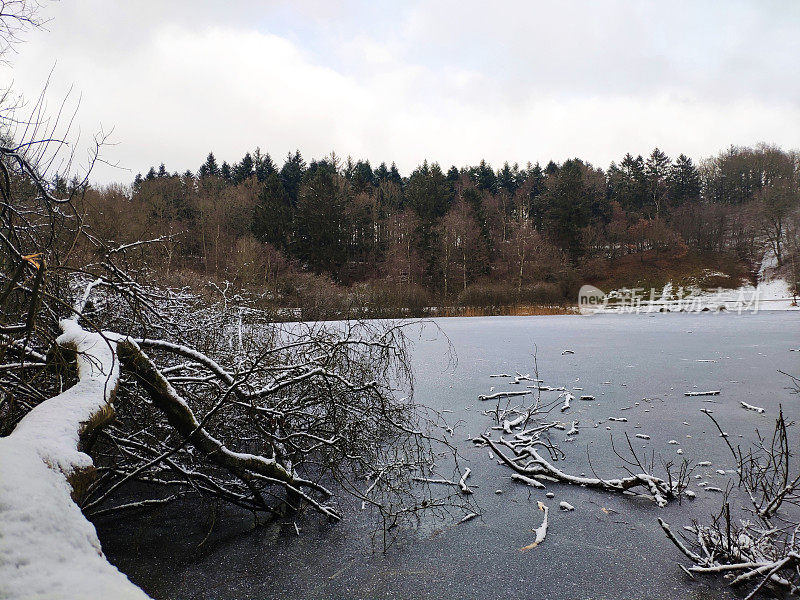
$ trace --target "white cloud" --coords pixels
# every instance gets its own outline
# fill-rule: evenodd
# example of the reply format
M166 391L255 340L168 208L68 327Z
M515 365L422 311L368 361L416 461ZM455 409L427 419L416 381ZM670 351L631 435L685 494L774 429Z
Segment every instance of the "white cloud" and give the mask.
M12 64L16 88L34 96L56 60L54 98L71 83L82 93L80 122L83 133L114 126L117 144L105 154L133 172L99 167L97 179L129 181L134 174L162 161L172 170L197 169L210 149L222 160L234 161L258 145L278 160L297 147L308 159L334 151L379 162L395 160L406 174L424 158L446 164L472 164L484 157L493 163L559 160L578 155L603 168L626 152L645 153L657 145L674 156L682 151L698 159L729 146L767 141L791 147L800 128L800 79L796 75L797 38L788 34L800 13L787 5L789 18L772 17L752 4L718 15L718 29L697 27L698 13L658 13L637 3L617 2L600 9L593 3L528 8L530 3L510 4L492 13L482 5L443 3L403 10L348 4L335 13L316 1L296 8L239 2L224 12L215 3L112 3L79 1L59 4L48 32L34 34ZM770 49L759 47L768 37Z

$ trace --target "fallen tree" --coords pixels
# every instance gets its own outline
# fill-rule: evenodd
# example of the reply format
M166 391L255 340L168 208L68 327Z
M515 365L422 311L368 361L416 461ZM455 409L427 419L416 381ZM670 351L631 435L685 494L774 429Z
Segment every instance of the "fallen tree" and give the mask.
M148 597L105 559L93 526L87 521L74 501L74 495L93 475L94 467L91 458L80 449L85 441L113 417L113 402L119 379L119 363L115 356L115 343L97 333L85 332L74 319L62 321L63 333L56 342L77 354L78 383L62 393L35 407L22 419L11 434L0 439L0 587L4 598L84 598L97 597L141 599Z
M621 493L646 493L660 506L666 506L669 500L679 498L687 486L690 469L688 462L684 460L677 466L670 463L663 464L664 476L655 475L654 464L639 457L627 435L624 455L617 449L612 440L612 450L620 459L627 476L606 478L571 474L553 464L567 456L552 436L552 432L566 430L566 424L551 418L549 414L557 408L562 412L570 409L570 398L575 398L567 391L553 400L543 404L540 393L527 402L512 404L509 400L502 406L499 399L510 396L499 393L493 396L498 400L495 409L483 412L495 421L492 429L500 432L497 438L486 432L475 438L473 442L489 446L502 464L514 471L515 479L536 487L544 487L544 481L554 481ZM579 432L577 421L573 421L570 429L566 433L567 441L571 441ZM568 399L559 407L562 395Z
M100 518L174 502L189 495L225 501L275 519L307 510L333 522L343 518L345 506L354 505L373 515L385 545L399 525L416 522L421 511L443 515L468 506L468 486L434 486L432 479L465 480L440 415L414 403L404 327L393 323L278 324L249 297L236 294L226 285L177 289L160 287L152 270L127 268L127 256L145 245L159 246L159 239L120 245L98 237L83 225L81 203L89 178L46 173L64 144L51 125L37 138L44 126L26 117L17 118L2 106L0 140L0 588L0 597L141 598L146 596L105 560L92 524L84 515ZM20 123L28 137L14 142L14 125ZM95 160L103 139L98 139L90 163Z

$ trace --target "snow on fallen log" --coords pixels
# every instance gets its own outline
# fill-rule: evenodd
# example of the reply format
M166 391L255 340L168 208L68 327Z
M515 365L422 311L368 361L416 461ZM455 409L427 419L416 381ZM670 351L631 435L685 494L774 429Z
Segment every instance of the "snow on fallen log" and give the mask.
M96 333L85 332L73 319L60 322L63 333L56 343L76 349L79 382L62 393L38 405L25 416L10 435L0 439L0 598L35 598L82 599L88 598L147 599L146 595L105 559L94 526L85 518L72 498L73 486L83 485L95 472L91 458L80 450L81 436L92 432L114 418L112 405L119 378L119 364L115 354L117 344Z
M530 395L531 391L526 390L524 391L511 391L497 392L492 394L486 395L479 395L478 398L479 400L484 401L495 399L517 396Z
M565 501L561 501L563 502L560 502L559 507L560 509L566 512L572 511L574 510L574 506L569 503Z
M643 487L649 491L653 499L659 507L667 506L668 498L676 497L680 492L674 485L662 479L646 473L636 473L623 478L604 479L570 475L559 469L540 455L534 445L530 445L521 450L504 438L500 438L497 442L483 434L481 436L507 466L516 472L529 477L542 478L549 478L566 483L610 491L625 492L637 487ZM523 468L501 450L498 444L502 444L512 450L517 457L524 453L529 460Z
M528 414L522 413L517 418L509 420L510 419L504 419L503 424L503 429L507 434L511 434L513 428L525 422L529 418Z
M741 406L746 409L752 411L762 414L765 413L765 409L747 403L743 401L740 401Z
M574 397L571 393L567 392L564 392L566 393L562 394L564 397L564 402L560 409L562 413L563 412L564 412L570 408L570 404L573 399L574 401Z
M698 391L694 392L692 391L683 393L686 396L692 397L701 396L715 396L720 394L720 390L711 390L709 391Z
M459 480L458 485L460 489L463 494L472 494L473 492L466 483L466 480L469 476L471 472L471 468L467 468Z
M544 516L542 524L537 528L533 530L535 534L534 542L519 549L523 552L534 548L542 542L546 537L548 526L548 516L549 508L540 501L537 503L538 509L544 512Z

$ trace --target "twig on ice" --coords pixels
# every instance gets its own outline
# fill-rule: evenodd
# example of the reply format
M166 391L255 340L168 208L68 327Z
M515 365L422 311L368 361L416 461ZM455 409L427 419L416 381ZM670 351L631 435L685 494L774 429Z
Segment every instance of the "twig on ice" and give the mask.
M533 530L535 534L534 542L521 548L520 551L524 552L533 548L540 544L546 537L548 526L548 514L549 510L546 505L539 501L537 504L539 509L544 512L544 516L542 524L537 528Z

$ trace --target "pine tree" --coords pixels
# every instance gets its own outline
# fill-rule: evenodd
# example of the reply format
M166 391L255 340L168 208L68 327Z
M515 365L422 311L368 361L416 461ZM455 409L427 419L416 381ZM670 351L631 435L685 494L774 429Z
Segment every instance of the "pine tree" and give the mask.
M640 155L636 159L628 152L617 167L609 169L609 200L618 202L627 211L639 212L643 210L648 201L647 183L644 160Z
M690 158L681 153L670 168L668 178L668 198L672 206L679 206L698 201L700 197L701 187L701 181L699 172Z
M264 183L269 176L274 173L277 173L277 169L269 153L262 155L259 147L257 147L253 154L254 169L257 179L260 183Z
M212 151L208 155L205 163L200 167L198 171L198 175L200 178L207 177L220 177L220 170L214 155Z
M406 188L406 195L410 204L424 222L430 222L441 217L448 211L452 198L452 187L437 162L430 166L425 160L422 165L416 169L409 178Z
M554 161L550 160L546 166L544 170L545 175L550 176L556 175L559 171L559 167Z
M353 161L352 157L348 155L343 172L343 176L349 181L352 177L355 169L355 164Z
M492 168L485 160L481 160L480 164L476 167L471 168L472 177L479 189L493 193L497 190L497 178Z
M346 193L346 185L331 163L319 161L313 171L309 170L299 190L296 213L296 230L295 247L299 258L317 273L325 272L337 277L346 262L349 233L346 220L348 200Z
M518 188L518 178L519 172L518 165L515 164L513 169L509 166L508 162L505 162L503 168L498 171L497 176L497 187L498 191L504 190L512 197Z
M524 184L527 189L527 203L526 212L535 229L540 231L544 228L545 208L543 201L543 194L546 189L545 182L545 173L538 162L536 164L528 168Z
M661 209L667 193L667 177L669 173L671 159L664 153L656 147L652 152L646 163L645 171L647 179L649 200L652 204L655 210L656 218L660 215Z
M558 245L569 252L574 257L583 253L583 244L581 230L589 224L595 205L601 203L605 195L602 187L596 186L590 178L592 170L579 159L570 159L563 163L557 173L548 178L547 191L543 194L547 209L546 218L547 228Z
M399 172L394 161L392 163L389 174L389 180L402 186L404 182L402 177Z
M221 167L220 171L220 175L224 181L228 182L232 182L232 170L229 164L224 161Z
M297 204L298 193L305 169L306 165L299 151L296 151L294 155L288 154L285 162L280 172L280 179L293 207Z
M261 241L267 242L282 250L288 249L292 233L292 218L290 201L277 173L273 172L267 178L259 195L258 202L254 210L251 229L255 237Z
M354 192L357 194L370 189L375 185L375 177L370 165L369 161L363 161L359 160L353 168L350 179Z
M388 180L389 176L389 171L387 166L385 162L381 162L381 164L375 169L374 174L376 179L378 183Z
M239 184L249 179L254 174L254 161L249 152L243 157L242 161L234 165L232 169L232 179L234 184Z

